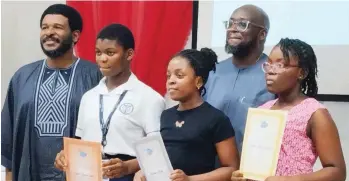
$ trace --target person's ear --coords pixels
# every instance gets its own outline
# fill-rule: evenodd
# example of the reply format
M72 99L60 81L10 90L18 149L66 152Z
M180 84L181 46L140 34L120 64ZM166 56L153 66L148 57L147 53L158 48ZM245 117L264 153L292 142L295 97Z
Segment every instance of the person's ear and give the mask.
M77 43L80 37L81 32L78 30L74 31L72 33L72 38L74 45Z
M259 36L259 40L261 41L265 41L267 36L267 31L265 30L261 30Z
M300 80L304 80L308 75L308 70L300 69L298 73L298 79Z
M129 48L126 52L126 58L129 62L130 61L133 59L134 54L134 50L130 48L130 50Z
M196 86L199 91L203 85L203 80L201 76L198 76L196 79Z

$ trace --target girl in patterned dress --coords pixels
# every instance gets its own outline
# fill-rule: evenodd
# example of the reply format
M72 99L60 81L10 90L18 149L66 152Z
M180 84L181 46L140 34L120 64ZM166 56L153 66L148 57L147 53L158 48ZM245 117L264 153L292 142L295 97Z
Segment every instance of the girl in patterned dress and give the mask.
M326 108L314 98L317 94L318 90L316 79L317 73L317 60L314 52L311 46L301 40L284 38L280 40L270 53L268 62L264 63L262 67L265 73L267 87L269 92L279 95L277 99L268 102L261 106L261 108L276 110L283 110L288 111L287 122L280 151L277 168L275 176L269 177L265 180L270 181L345 181L346 177L346 168L337 128L330 114ZM236 171L232 174L231 181L244 180L242 172ZM320 159L323 167L320 171L313 172L313 167L318 156Z

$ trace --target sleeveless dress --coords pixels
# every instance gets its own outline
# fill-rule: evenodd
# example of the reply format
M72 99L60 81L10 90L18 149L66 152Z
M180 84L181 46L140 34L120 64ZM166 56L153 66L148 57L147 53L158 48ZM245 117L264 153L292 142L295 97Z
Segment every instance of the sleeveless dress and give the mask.
M313 167L317 159L318 155L314 146L311 139L307 135L307 125L313 113L319 109L326 109L324 105L323 105L314 98L307 98L297 105L293 107L288 111L288 115L284 134L280 151L276 173L276 176L292 176L296 175L309 173L313 172ZM260 108L270 109L274 105L277 100L278 99L270 101L259 107Z

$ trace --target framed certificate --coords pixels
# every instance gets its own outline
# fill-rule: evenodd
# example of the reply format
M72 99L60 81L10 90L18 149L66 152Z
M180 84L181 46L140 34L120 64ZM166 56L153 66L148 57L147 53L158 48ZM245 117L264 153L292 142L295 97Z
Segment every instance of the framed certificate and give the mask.
M68 161L68 168L66 171L66 175L67 181L102 181L102 163L101 144L96 142L92 142L84 141L77 139L68 138L64 137L64 151L66 158Z
M137 141L134 145L138 161L143 172L145 176L148 181L170 181L170 175L173 170L173 168L171 164L166 150L162 139L161 134L154 134L156 135L149 136Z
M246 178L254 180L265 180L267 177L276 175L275 174L281 145L287 118L287 112L279 110L271 110L255 108L249 108L248 112L247 119L244 136L240 165L240 169L244 176Z

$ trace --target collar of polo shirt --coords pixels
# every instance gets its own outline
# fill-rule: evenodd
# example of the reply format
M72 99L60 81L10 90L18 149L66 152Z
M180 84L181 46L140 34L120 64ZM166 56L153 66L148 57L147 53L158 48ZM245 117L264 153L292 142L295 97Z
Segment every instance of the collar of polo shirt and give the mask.
M138 79L132 72L128 80L128 81L109 92L106 86L106 77L103 77L99 83L97 91L101 94L103 95L112 94L123 94L121 93L125 90L130 90L134 88L137 84Z

